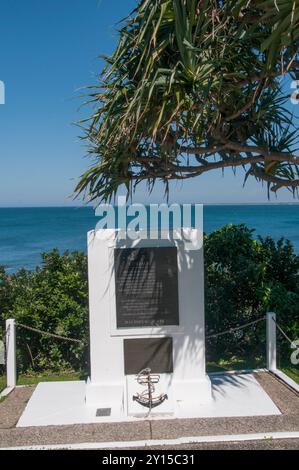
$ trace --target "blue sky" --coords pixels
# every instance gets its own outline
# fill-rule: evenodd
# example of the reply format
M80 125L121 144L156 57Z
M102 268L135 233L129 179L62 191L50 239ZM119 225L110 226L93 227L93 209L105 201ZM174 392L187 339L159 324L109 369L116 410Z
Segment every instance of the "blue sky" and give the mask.
M114 27L115 23L125 16L137 4L134 0L1 0L0 12L1 18L0 41L0 78L6 85L6 103L0 107L0 206L17 206L70 205L79 204L71 199L76 179L88 166L83 145L78 138L80 131L73 123L84 116L84 111L80 108L80 87L96 83L96 74L100 71L102 63L98 56L112 52L117 36ZM171 190L171 200L179 202L227 203L254 202L267 202L267 190L252 179L243 189L243 178L241 173L235 177L229 169L223 178L221 171L181 184L173 183ZM292 202L294 198L284 189L272 202ZM141 187L133 199L142 202L149 200L145 188ZM162 200L163 188L158 185L151 198L152 202Z

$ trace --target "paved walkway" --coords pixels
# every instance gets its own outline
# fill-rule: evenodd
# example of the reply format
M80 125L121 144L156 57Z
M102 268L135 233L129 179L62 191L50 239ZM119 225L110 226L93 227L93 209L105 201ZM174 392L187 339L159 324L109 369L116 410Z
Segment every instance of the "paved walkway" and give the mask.
M276 432L290 432L299 431L299 396L270 374L263 372L254 375L283 414L276 416L269 416L222 418L213 418L162 420L158 420L129 423L85 424L77 425L16 428L16 424L35 387L16 388L0 405L0 447L11 447L29 445L63 444L74 443L127 441L136 441L154 439L172 439L180 437L193 436L223 435ZM234 443L208 443L188 444L175 448L180 449L208 449L250 448L255 449L262 448L294 448L299 449L299 439L286 440L238 442Z

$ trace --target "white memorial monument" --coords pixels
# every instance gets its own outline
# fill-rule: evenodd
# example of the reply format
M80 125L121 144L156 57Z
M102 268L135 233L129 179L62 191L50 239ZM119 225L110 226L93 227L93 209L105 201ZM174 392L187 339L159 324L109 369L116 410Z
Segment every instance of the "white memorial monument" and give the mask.
M171 417L184 417L196 416L201 406L211 400L211 384L205 370L204 294L203 234L199 229L183 228L163 233L161 238L155 230L147 238L142 231L132 234L120 229L102 229L88 232L88 263L90 319L90 361L91 373L86 388L86 405L95 407L97 416L106 416L116 420L151 415L163 415Z
M213 379L213 394L210 380L205 371L204 282L202 215L202 206L195 204L195 215L192 219L194 228L181 228L192 224L183 205L183 222L159 218L157 224L150 214L150 232L144 228L148 222L144 205L142 218L134 217L136 206L132 205L128 207L135 220L135 225L117 213L117 224L128 229L104 228L116 225L112 216L103 228L102 222L98 223L97 229L88 233L88 259L90 322L90 378L86 381L39 382L16 426L21 427L89 423L133 421L148 418L183 418L279 415L278 409L252 374L222 375L221 379ZM109 212L109 208L101 206L101 215ZM164 230L168 223L175 229ZM136 219L140 221L136 227Z

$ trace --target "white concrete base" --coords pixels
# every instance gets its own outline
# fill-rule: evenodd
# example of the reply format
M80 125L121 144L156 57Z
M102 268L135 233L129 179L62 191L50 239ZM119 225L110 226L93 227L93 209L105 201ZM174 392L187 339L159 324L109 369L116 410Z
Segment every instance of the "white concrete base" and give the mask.
M200 407L198 417L226 417L249 416L276 415L280 415L281 413L272 400L252 374L221 374L223 375L210 376L212 384L212 401ZM190 413L184 413L184 416L178 413L178 417L185 417L192 418L193 416L192 407L190 407Z
M111 410L110 418L115 417L123 416L125 408L124 397L124 385L121 383L114 383L100 384L92 383L88 380L86 384L85 391L85 405L88 409L107 408Z
M173 374L160 374L160 380L155 386L154 396L166 394L168 398L159 406L152 408L151 415L167 415L171 417L193 413L201 413L201 408L203 404L211 403L212 399L211 388L211 382L208 375L196 380L190 381L179 381L173 379ZM146 390L146 386L138 384L136 379L136 375L129 375L125 377L125 383L120 382L110 383L93 383L88 380L86 387L86 397L85 402L88 407L107 408L111 409L111 417L119 416L124 418L129 417L147 417L149 409L139 404L137 401L133 400L133 396Z
M130 421L139 421L144 418L117 416L113 413L110 417L96 417L96 406L85 406L86 383L82 381L73 382L41 382L37 387L27 405L16 427L59 425L89 423ZM223 374L215 377L211 376L212 388L212 401L208 404L204 404L195 408L190 404L189 409L179 406L175 413L164 415L151 415L150 419L177 418L223 417L246 416L277 415L281 413L271 399L256 380L252 374Z
M175 381L174 385L176 404L176 414L178 417L182 416L186 416L194 414L200 416L204 405L213 405L214 402L212 394L212 385L210 377L207 375L199 379L194 380L190 381Z

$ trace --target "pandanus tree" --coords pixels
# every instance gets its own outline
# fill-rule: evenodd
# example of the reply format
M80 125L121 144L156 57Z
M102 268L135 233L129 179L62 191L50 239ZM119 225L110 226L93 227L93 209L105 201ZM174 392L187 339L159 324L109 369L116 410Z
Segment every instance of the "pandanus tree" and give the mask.
M110 199L121 185L125 185L130 193L141 182L145 180L150 191L157 180L163 180L167 193L170 180L182 180L201 176L210 171L229 167L234 170L238 167L244 170L244 182L249 176L266 183L269 192L285 187L296 193L299 185L299 158L296 154L298 139L293 113L297 108L289 106L290 94L290 81L299 79L298 57L299 45L299 1L284 0L266 1L244 0L142 0L128 18L122 21L117 46L113 54L105 59L105 65L99 76L99 82L89 89L87 101L92 105L92 115L81 123L84 130L83 138L88 142L88 152L92 160L90 167L81 177L76 189L77 193L84 193L88 200Z

